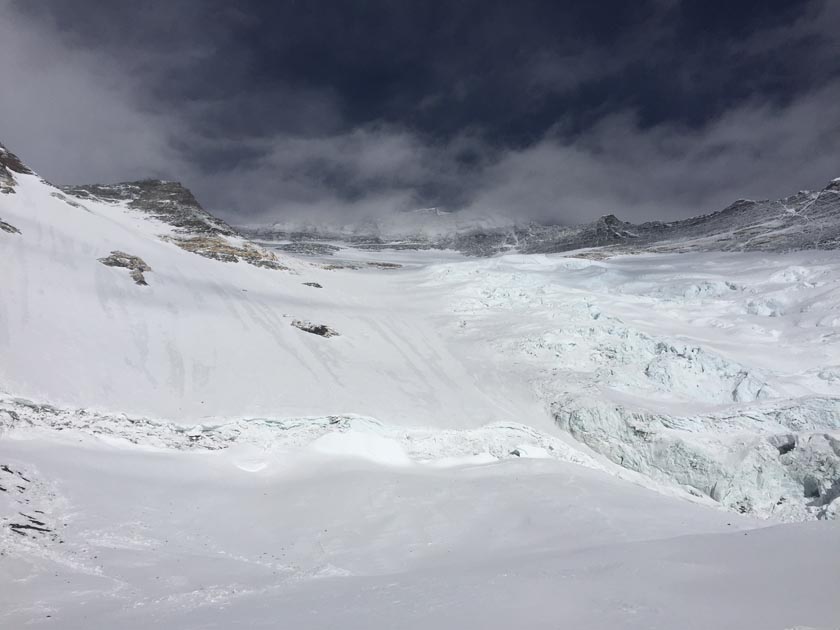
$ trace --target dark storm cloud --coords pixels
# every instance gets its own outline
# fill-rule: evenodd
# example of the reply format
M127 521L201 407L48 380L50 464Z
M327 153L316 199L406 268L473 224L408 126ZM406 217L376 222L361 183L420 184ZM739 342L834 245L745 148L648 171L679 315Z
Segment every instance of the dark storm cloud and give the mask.
M840 174L840 61L838 4L830 1L701 2L684 0L576 2L224 2L220 0L116 3L105 0L0 1L0 138L55 182L111 181L153 176L182 179L210 207L235 222L264 221L291 215L364 214L429 206L576 222L611 212L630 219L682 216L717 209L735 198L781 196L801 187L815 187Z

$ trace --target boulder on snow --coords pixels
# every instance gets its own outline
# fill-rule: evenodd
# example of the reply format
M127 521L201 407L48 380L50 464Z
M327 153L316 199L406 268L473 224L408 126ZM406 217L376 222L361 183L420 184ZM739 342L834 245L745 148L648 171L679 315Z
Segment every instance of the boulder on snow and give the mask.
M306 332L328 338L330 337L339 336L339 333L331 328L323 324L314 324L310 322L301 320L294 320L291 325Z
M0 229L8 233L15 234L20 234L20 230L10 224L0 220Z
M137 285L147 286L148 284L144 276L144 272L152 270L141 258L117 250L113 250L110 255L99 259L99 262L107 266L125 268L130 270L130 275Z

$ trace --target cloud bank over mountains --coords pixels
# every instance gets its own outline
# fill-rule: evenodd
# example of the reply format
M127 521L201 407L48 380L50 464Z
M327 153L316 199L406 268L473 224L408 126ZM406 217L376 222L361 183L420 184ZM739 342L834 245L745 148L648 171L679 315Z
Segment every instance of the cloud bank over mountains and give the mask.
M149 177L181 180L208 208L234 223L269 222L294 216L361 216L430 206L577 224L611 212L629 221L678 218L719 209L738 198L777 198L804 188L819 188L840 173L840 52L834 32L840 27L840 7L830 2L802 2L794 9L769 2L727 25L719 21L720 9L708 4L709 23L686 18L694 3L658 1L620 9L608 25L590 28L597 17L581 9L528 4L517 10L487 9L468 3L456 10L404 5L402 12L374 2L352 15L339 6L316 15L302 7L278 16L256 3L160 3L160 11L118 8L103 2L31 3L0 0L0 139L47 179L57 183L108 182ZM561 24L555 38L547 27Z

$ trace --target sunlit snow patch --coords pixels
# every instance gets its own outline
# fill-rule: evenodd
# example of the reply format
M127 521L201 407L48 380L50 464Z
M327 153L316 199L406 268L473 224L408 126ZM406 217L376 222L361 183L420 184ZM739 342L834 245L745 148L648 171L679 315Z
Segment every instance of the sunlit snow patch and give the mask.
M380 465L391 466L407 466L411 464L411 460L397 442L374 433L356 430L351 430L340 433L328 433L319 438L312 443L311 449L322 454L363 459Z

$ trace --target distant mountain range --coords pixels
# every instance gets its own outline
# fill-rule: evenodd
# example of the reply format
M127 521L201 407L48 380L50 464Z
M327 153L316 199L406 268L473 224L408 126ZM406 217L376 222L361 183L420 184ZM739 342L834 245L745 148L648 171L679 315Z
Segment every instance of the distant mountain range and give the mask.
M656 221L636 224L623 221L613 215L606 215L589 224L568 226L532 223L499 227L464 227L448 232L436 223L437 215L426 214L427 224L412 228L401 234L391 228L384 231L371 222L339 230L279 226L242 229L251 238L263 241L291 241L287 246L301 252L306 242L342 241L362 249L451 249L473 256L485 256L503 253L554 253L584 250L581 254L599 256L639 252L722 251L787 251L809 249L840 249L840 177L829 183L823 190L815 192L803 191L784 199L773 201L739 200L719 212L671 222Z
M178 233L194 237L240 237L271 243L274 247L299 253L328 254L335 250L328 243L338 241L362 249L438 249L455 250L471 256L488 256L504 253L546 253L577 252L581 255L597 257L639 252L719 251L781 251L840 248L840 181L839 177L818 192L803 191L777 201L739 200L721 211L673 222L655 221L635 224L623 221L614 215L606 215L589 224L568 226L532 222L522 225L500 225L492 220L462 221L457 213L447 213L431 209L335 228L288 223L235 228L205 211L190 191L179 183L156 180L148 180L106 185L80 185L59 187L64 194L82 204L87 200L126 204L171 225ZM14 193L14 173L33 173L15 155L0 145L0 193Z

